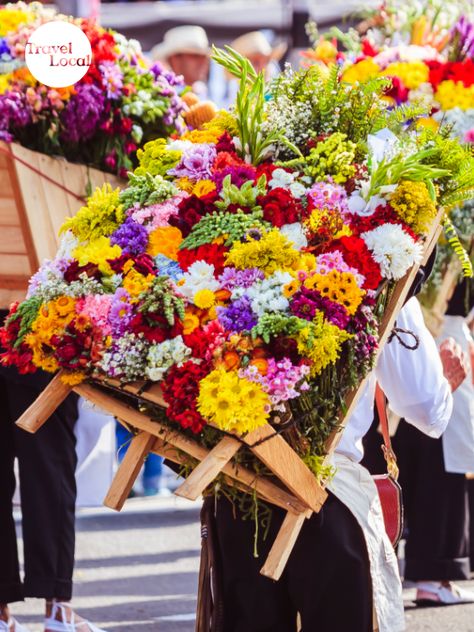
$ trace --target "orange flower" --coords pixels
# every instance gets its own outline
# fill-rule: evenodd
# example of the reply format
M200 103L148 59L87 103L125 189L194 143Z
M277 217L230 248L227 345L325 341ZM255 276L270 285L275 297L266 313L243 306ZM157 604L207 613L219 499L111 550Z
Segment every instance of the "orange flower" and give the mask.
M236 351L228 351L224 353L223 360L226 370L230 371L240 366L240 358Z
M147 253L153 257L159 254L162 254L176 261L179 247L183 239L181 231L177 228L172 226L166 226L164 227L159 227L150 233Z
M200 325L200 321L197 315L189 311L186 311L184 318L182 322L184 335L190 334Z
M261 375L266 375L268 368L268 362L266 359L262 358L254 358L250 363L251 366L255 366L258 370Z

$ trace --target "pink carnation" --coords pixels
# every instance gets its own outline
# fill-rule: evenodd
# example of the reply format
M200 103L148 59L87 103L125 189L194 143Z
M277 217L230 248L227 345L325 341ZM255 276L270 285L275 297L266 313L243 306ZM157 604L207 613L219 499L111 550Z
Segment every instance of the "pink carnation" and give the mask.
M150 232L159 227L167 226L170 217L178 214L179 205L185 198L190 197L188 193L182 191L173 197L160 204L156 204L141 208L132 211L131 218L136 222L144 226Z
M331 252L325 253L317 256L316 273L324 275L328 274L332 270L334 269L340 272L348 272L354 275L358 286L362 287L365 281L365 277L359 273L357 269L350 266L346 263L340 250L336 250Z
M111 328L108 322L108 317L113 297L110 295L88 295L88 296L78 301L76 305L76 309L77 313L87 316L94 325L101 330L103 336L111 335Z

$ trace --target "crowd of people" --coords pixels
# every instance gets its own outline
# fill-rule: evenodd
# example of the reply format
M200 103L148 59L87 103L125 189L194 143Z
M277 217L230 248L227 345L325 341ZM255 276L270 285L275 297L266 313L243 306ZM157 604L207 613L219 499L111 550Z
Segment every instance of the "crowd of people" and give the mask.
M366 632L374 629L374 615L380 632L404 630L403 605L398 559L385 534L381 509L369 471L378 471L381 440L374 417L374 391L377 380L387 396L391 410L400 419L393 442L399 461L406 513L404 578L417 583L417 603L443 605L474 602L474 594L453 583L470 577L470 555L469 474L474 472L473 325L472 282L458 285L449 305L438 344L450 338L452 342L442 355L423 321L422 311L414 295L405 303L396 326L415 335L418 343L414 350L399 336L387 344L342 437L335 456L336 474L330 485L330 497L319 514L306 521L282 579L275 583L259 574L261 561L252 556L252 526L235 515L235 508L223 497L210 510L216 535L215 552L219 560L219 589L213 598L221 605L223 632L295 632L298 616L303 631ZM109 417L91 411L71 395L36 435L28 435L13 423L36 398L49 380L46 375L20 376L12 369L0 368L0 385L3 411L0 421L0 531L4 544L0 575L0 632L22 632L26 629L10 613L10 604L28 597L45 599L45 631L50 632L97 631L96 627L76 614L70 605L74 564L74 518L78 491L75 473L79 457L77 480L81 504L96 503L110 481L115 457L123 458L130 436ZM191 25L172 28L149 55L183 77L200 99L210 99L220 108L231 105L237 90L236 82L211 60L211 48L204 28ZM279 71L279 63L286 51L286 45L272 46L264 33L252 31L229 43L270 78ZM161 457L148 458L143 472L141 494L169 494ZM19 464L25 566L23 580L20 576L13 509L15 458ZM269 533L276 534L284 516L275 510ZM261 559L274 538L259 542ZM344 594L344 608L333 607Z

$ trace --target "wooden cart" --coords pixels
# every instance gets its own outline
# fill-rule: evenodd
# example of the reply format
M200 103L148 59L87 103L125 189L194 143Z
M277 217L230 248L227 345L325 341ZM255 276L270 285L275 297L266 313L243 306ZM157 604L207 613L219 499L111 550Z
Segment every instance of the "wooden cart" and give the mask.
M0 141L0 307L7 307L14 300L23 300L29 279L45 258L54 258L58 247L58 232L65 218L76 213L79 205L85 201L88 191L109 181L113 186L123 186L123 181L111 174L32 151L14 143L9 144Z

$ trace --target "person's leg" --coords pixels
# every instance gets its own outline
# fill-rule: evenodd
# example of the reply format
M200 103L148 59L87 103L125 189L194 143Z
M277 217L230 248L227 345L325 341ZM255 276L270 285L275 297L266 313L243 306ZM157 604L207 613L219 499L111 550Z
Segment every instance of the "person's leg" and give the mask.
M410 431L418 433L416 453L412 456L418 463L416 478L404 482L405 487L411 486L412 505L408 517L408 533L405 550L406 565L405 578L412 581L445 581L469 579L470 570L469 553L467 486L465 476L461 474L453 474L445 472L441 439L430 439L410 427Z
M257 544L258 558L254 557L254 535L255 523L251 518L243 519L242 514L227 499L223 498L216 501L215 509L216 531L220 561L222 602L224 623L222 632L296 632L296 610L290 602L285 579L274 582L260 574L260 570L270 549L283 518L283 513L275 507L268 536L264 541L261 528Z
M319 515L314 515L305 522L291 554L284 575L289 587L291 598L301 616L303 632L372 632L372 593L369 560L366 545L362 531L354 516L337 498L330 494Z
M19 462L22 511L22 521L25 561L25 595L38 598L70 600L72 592L72 578L74 563L76 486L75 479L76 454L73 427L77 417L77 398L71 395L57 410L36 434L30 434L18 428L14 429L15 444ZM33 402L41 391L43 383L40 377L38 389L30 379L26 382L10 381L9 386L9 396L8 400L11 418L16 419Z
M144 465L142 477L144 495L153 495L158 493L162 487L162 470L163 458L155 454L149 454L146 459Z
M2 409L0 415L0 540L2 544L2 552L0 556L0 619L8 621L9 617L8 604L17 601L23 600L23 588L20 578L15 524L13 516L13 509L12 500L15 488L13 427L6 404L7 398L6 386L4 380L0 374L0 400Z

